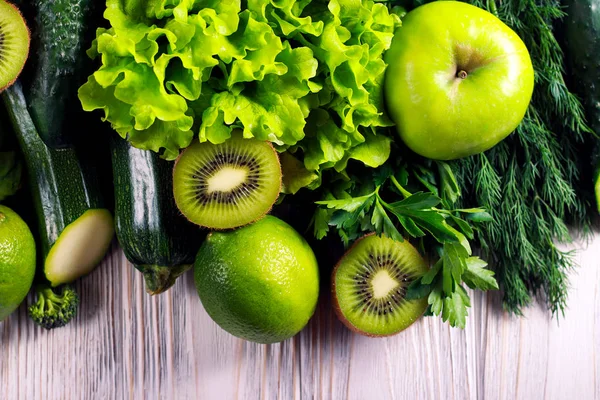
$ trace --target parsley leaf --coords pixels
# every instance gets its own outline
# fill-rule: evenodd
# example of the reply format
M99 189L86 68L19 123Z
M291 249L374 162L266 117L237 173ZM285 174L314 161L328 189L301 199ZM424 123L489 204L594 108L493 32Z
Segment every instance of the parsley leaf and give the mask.
M441 199L431 193L417 192L404 199L404 200L393 203L391 203L397 207L405 208L412 210L418 210L429 209L438 205L441 201Z
M456 243L449 243L444 244L442 260L444 270L448 270L454 280L460 282L462 275L467 267L466 259L470 256L469 255L465 248L461 245Z
M473 229L469 224L469 223L462 219L457 217L454 215L450 214L450 217L452 220L456 225L459 231L463 234L469 239L473 239L474 237L474 233Z
M486 263L477 257L470 257L468 251L459 243L448 243L443 245L441 257L423 277L410 285L406 294L412 299L426 297L422 294L428 289L432 291L428 294L428 302L432 315L441 315L444 321L448 321L451 326L464 328L466 321L467 309L471 304L469 296L462 285L462 281L473 289L487 290L498 289L498 285L492 271L485 269Z
M421 299L426 297L430 294L431 290L431 286L428 284L423 284L422 280L417 279L410 284L407 288L404 297L405 300L414 300Z
M329 230L329 226L328 222L332 213L328 210L321 208L317 208L314 215L313 219L314 231L314 236L319 240L323 239L328 234Z
M467 308L469 305L465 304L464 300L464 296L457 292L453 292L451 297L447 297L443 299L443 303L442 318L444 322L448 321L451 326L455 327L464 328L466 324L466 317L468 314Z
M397 219L409 235L416 238L425 236L425 232L422 231L413 220L407 217L400 215L394 213Z
M371 222L375 228L377 234L380 235L384 233L389 237L395 240L400 242L404 241L404 239L386 213L379 199L376 199L375 205L371 219Z
M418 192L411 194L403 200L389 204L381 201L382 205L396 217L410 235L414 237L421 237L425 235L424 230L431 234L440 242L453 241L457 241L457 237L449 228L445 221L446 218L442 212L433 208L442 202L440 198L431 193Z
M450 165L444 162L439 161L435 163L437 164L441 182L440 187L441 197L446 200L447 200L452 204L456 203L456 202L460 196L461 191L455 176L451 169Z
M476 257L471 257L471 246L469 240L475 238L476 222L486 222L490 216L483 208L473 208L455 209L455 203L460 196L459 187L450 167L444 162L425 161L424 165L398 163L395 167L389 163L369 174L357 177L350 174L343 179L334 180L325 200L316 203L321 206L314 217L315 234L318 238L326 235L331 226L335 226L338 234L346 245L368 232L385 235L395 240L417 239L419 248L430 255L436 261L429 271L408 286L405 296L407 300L428 298L428 314L440 316L453 327L464 327L471 302L464 285L474 289L489 290L498 288L493 272L485 269L486 263Z
M433 209L425 210L427 209L419 210L410 207L405 207L399 204L403 202L396 202L398 203L386 204L386 208L396 216L400 221L403 217L409 219L422 230L426 230L440 243L457 241L457 236L449 228L444 215ZM410 200L409 196L406 200Z
M436 277L441 269L443 265L442 259L440 259L434 265L421 279L421 283L428 285L433 283Z
M471 213L466 216L467 219L474 222L491 222L493 219L492 215L487 212L483 212Z
M367 195L359 197L353 198L352 197L343 199L329 200L321 201L317 201L316 204L320 205L324 205L330 209L343 210L349 212L353 212L359 208L364 206L365 202L371 200L375 193L372 193Z
M489 290L499 290L498 284L494 277L494 272L488 269L486 269L487 263L478 257L471 257L466 260L466 269L462 277L463 281L472 289Z
M444 301L442 295L442 291L438 289L433 289L435 290L432 290L428 297L428 303L430 306L431 311L432 315L439 315L441 314L444 307Z

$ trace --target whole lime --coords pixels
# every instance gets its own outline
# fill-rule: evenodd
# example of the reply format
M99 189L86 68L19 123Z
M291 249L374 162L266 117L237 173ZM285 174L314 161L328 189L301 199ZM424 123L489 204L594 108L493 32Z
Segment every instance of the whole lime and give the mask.
M4 320L10 314L17 309L28 293L31 287L35 273L36 265L36 251L35 242L31 232L26 224L15 212L8 208L0 205L0 321Z
M235 336L258 343L273 343L282 341L295 335L305 326L315 311L319 290L319 271L314 253L304 238L289 225L278 218L268 216L259 221L234 231L210 233L201 248L195 262L195 282L202 304L212 319L225 330Z

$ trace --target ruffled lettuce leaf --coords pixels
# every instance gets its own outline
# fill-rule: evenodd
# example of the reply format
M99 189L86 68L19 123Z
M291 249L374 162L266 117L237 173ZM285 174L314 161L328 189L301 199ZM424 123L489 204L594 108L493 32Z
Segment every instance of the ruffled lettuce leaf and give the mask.
M268 22L273 25L278 36L289 38L293 38L298 34L307 34L317 37L321 35L323 31L324 23L320 18L324 18L327 10L324 2L307 0L282 0L276 1L254 0L248 0L248 8L252 10L260 21Z
M388 136L381 134L376 134L372 132L364 133L365 142L353 147L347 151L343 159L336 163L335 168L338 171L345 170L348 162L351 159L359 161L372 168L376 168L384 164L389 158L391 150L391 144L393 139Z
M79 94L84 110L89 111L102 108L105 112L105 119L111 122L113 127L122 137L126 138L139 148L159 152L163 149L165 158L170 159L176 158L179 153L179 149L186 147L191 143L193 136L191 129L193 122L193 117L187 114L188 107L184 99L179 96L167 93L150 67L142 64L133 63L99 71L90 77L85 85L80 88Z
M315 183L319 183L319 175L316 173L305 168L304 164L290 152L283 152L280 157L283 175L282 180L283 185L282 192L285 194L294 194L302 188L314 186Z
M306 137L299 145L303 150L306 169L317 171L333 167L338 171L344 170L349 159L356 159L373 168L381 165L389 158L391 138L382 134L386 129L376 129L393 126L384 111L382 86L386 67L382 54L390 47L394 32L400 24L399 16L389 12L385 5L370 1L350 0L333 0L326 3L326 9L322 3L317 4L310 14L314 18L309 22L321 28L317 34L304 28L307 21L298 24L297 18L300 14L292 12L286 13L284 18L287 23L298 28L294 30L289 29L277 19L279 34L298 41L312 50L319 63L319 75L312 81L321 84L322 90L316 95L307 100L312 109L305 130Z
M320 180L306 177L319 176L324 169L333 168L341 172L351 158L376 168L389 157L390 138L379 128L391 126L383 107L382 84L386 66L381 55L390 45L400 19L384 5L366 0L251 0L242 3L238 0L108 0L104 16L110 23L110 29L99 29L88 55L101 59L102 65L80 89L79 96L84 110L103 110L105 118L120 135L137 147L158 152L168 159L173 159L197 136L202 141L221 143L231 137L232 129L242 129L244 137L272 141L280 151L301 149L293 160L303 163L306 173L296 181L307 187Z
M187 147L193 138L192 126L197 125L200 139L220 143L230 137L231 129L243 127L245 137L254 137L288 147L303 138L304 118L308 113L300 99L310 93L320 90L321 86L308 80L316 75L318 64L310 49L303 47L291 48L290 44L277 36L270 25L250 9L241 10L239 2L230 1L130 2L124 5L118 0L108 0L105 14L112 28L99 30L89 55L101 57L102 65L80 89L79 94L83 108L88 111L104 109L104 119L110 122L115 130L137 147L162 152L165 158L174 159L182 148ZM207 104L203 89L213 95ZM198 101L201 97L206 109L199 109Z
M286 67L282 75L270 74L250 85L241 86L239 90L230 90L215 94L212 98L210 106L203 112L200 133L200 141L208 140L214 143L221 143L230 137L232 129L238 126L242 128L244 137L270 141L281 146L293 145L304 138L305 118L309 115L302 98L313 91L317 91L321 88L308 80L315 76L318 64L314 58L310 49L303 47L293 49L286 40L281 51L274 61Z
M315 109L308 118L307 135L299 146L305 154L304 161L307 169L314 170L333 168L338 172L342 172L346 167L349 160L353 159L361 162L368 167L376 168L384 164L390 156L391 146L393 139L382 132L376 133L376 129L360 129L349 133L336 124L328 111L321 109Z

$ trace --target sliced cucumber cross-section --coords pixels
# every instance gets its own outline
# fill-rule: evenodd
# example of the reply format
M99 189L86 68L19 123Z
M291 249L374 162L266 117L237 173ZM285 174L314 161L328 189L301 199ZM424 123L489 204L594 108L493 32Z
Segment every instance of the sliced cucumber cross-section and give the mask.
M79 218L67 226L52 247L45 261L44 270L47 279L55 286L71 282L78 278L91 272L102 259L108 250L114 233L114 224L112 215L106 209L94 209L87 211Z

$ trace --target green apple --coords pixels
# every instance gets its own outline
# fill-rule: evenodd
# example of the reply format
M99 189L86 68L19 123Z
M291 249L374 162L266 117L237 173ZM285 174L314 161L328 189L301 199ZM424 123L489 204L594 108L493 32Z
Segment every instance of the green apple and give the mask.
M531 99L534 83L534 73L528 49L518 35L491 13L466 3L451 1L437 1L419 7L408 13L396 32L390 49L384 58L388 64L384 86L386 106L390 116L396 124L399 135L409 148L421 155L432 159L449 160L480 153L494 146L510 134L522 121Z

